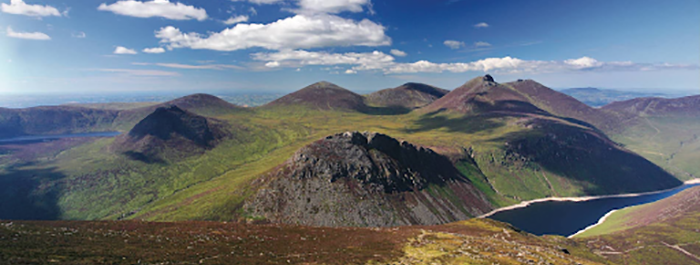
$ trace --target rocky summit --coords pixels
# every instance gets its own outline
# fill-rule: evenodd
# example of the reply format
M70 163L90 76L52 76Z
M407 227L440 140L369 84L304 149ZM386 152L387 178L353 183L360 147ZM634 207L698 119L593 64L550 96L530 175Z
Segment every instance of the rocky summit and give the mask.
M379 133L347 132L326 137L301 149L276 172L259 180L260 190L245 205L250 214L277 222L327 226L389 226L415 224L434 224L450 222L481 214L491 208L484 196L455 168L449 159L429 149L412 145ZM450 200L445 196L433 196L436 191L453 196L458 200Z

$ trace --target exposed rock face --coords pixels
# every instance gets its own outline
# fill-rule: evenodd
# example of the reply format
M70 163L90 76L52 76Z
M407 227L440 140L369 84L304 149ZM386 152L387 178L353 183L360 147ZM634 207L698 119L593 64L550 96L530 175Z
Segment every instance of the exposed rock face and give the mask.
M149 161L166 157L183 156L199 153L204 150L212 148L216 145L217 140L224 138L227 134L217 122L181 109L176 106L158 108L152 113L138 123L134 127L127 135L118 137L113 146L117 150L125 153L136 159Z
M455 168L450 160L428 149L414 146L406 142L400 142L386 135L375 133L346 132L328 137L302 148L276 172L259 180L262 187L246 204L245 208L254 216L261 216L275 222L322 226L390 226L420 224L437 224L460 220L489 211L491 207L483 195Z
M495 82L494 79L491 75L487 74L483 77L483 81L488 82Z
M368 104L381 107L402 107L411 109L425 106L431 103L449 93L449 90L439 88L428 85L417 83L407 83L395 88L382 90L366 95L366 100Z

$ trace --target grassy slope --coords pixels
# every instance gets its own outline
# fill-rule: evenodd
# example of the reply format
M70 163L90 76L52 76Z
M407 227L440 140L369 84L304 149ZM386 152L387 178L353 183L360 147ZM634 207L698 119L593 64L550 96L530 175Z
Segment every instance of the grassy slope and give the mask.
M627 208L614 213L602 224L576 237L579 242L587 244L589 248L600 253L615 262L627 264L700 264L700 235L700 187L693 187L666 199L649 204ZM680 249L687 251L690 255L683 253Z
M670 172L678 178L682 180L687 180L700 177L700 167L697 166L697 161L700 161L700 117L644 117L638 120L641 120L618 135L613 135L613 139L623 144L629 149L639 154Z
M320 111L294 106L260 108L253 111L236 112L216 117L232 124L234 139L226 141L207 153L170 164L147 164L116 155L108 149L113 139L102 139L69 149L57 155L38 159L36 164L13 168L19 177L49 173L61 173L53 179L42 178L36 189L50 192L62 219L100 219L133 218L164 221L185 220L229 220L241 218L240 205L252 192L248 187L251 181L288 159L296 150L322 137L343 131L375 131L417 144L434 148L444 154L464 157L464 150L471 149L477 166L458 163L459 168L486 194L495 206L506 206L520 201L552 196L583 196L594 184L565 177L531 163L523 163L507 157L503 147L508 135L527 134L530 129L516 124L518 119L509 117L466 116L455 114L423 115L417 112L400 115L370 115L352 112Z
M508 225L485 219L475 219L441 226L403 227L388 229L364 228L320 228L280 225L248 225L237 223L193 222L163 223L151 223L131 221L119 222L70 222L66 221L48 222L0 222L0 263L19 264L191 264L523 264L531 261L537 264L606 264L605 260L595 255L579 244L560 237L538 237L516 231ZM571 254L566 254L561 249L565 249Z

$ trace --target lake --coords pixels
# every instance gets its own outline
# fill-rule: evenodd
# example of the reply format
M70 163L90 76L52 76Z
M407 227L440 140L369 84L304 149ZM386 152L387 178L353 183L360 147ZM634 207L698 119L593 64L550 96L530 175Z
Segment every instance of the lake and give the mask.
M7 144L23 144L41 142L51 141L59 139L68 138L98 137L112 137L117 136L121 134L120 132L95 132L91 133L81 133L71 134L49 135L41 135L23 136L11 138L0 139L0 145Z
M654 202L671 196L685 189L698 185L700 184L688 184L672 190L654 194L650 194L631 197L617 197L594 199L586 201L549 201L533 203L526 207L507 210L493 214L487 218L509 223L520 229L532 234L539 235L554 235L569 236L598 222L604 215L613 210L621 209L626 207L644 204Z

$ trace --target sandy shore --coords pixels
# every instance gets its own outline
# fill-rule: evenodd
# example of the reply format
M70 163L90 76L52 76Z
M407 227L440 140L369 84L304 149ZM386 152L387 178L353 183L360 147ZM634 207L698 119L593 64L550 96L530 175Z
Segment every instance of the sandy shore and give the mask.
M605 222L614 212L619 211L617 210L612 210L604 215L598 222L587 227L579 231L572 235L568 236L568 238L572 238L589 230Z
M674 190L681 188L687 185L693 185L700 184L700 179L694 179L685 182L680 186L664 190L640 193L617 194L615 195L588 196L576 197L552 197L544 198L521 202L521 203L509 206L496 209L488 213L482 215L477 218L486 218L500 212L505 211L526 207L534 203L545 202L553 202L562 201L577 202L608 198L623 198L657 194Z

